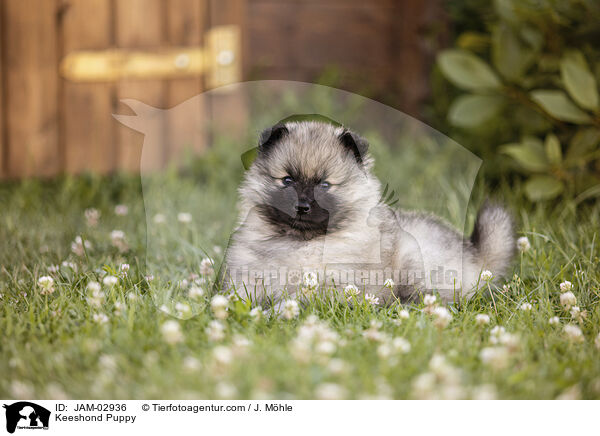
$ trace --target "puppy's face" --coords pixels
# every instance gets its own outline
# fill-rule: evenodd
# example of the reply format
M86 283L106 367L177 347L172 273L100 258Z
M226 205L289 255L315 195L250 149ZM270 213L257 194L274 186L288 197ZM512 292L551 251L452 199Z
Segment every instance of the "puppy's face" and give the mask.
M360 206L362 196L369 195L361 187L365 186L370 163L366 154L367 142L343 128L316 122L294 122L275 126L263 132L260 139L258 156L249 173L241 190L242 197L250 207L255 207L263 220L277 234L306 240L340 229L353 215Z

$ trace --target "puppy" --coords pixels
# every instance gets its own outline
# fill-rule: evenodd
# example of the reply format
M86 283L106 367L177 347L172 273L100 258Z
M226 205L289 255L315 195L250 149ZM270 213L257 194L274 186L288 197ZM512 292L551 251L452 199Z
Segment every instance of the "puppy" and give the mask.
M468 240L441 219L429 214L392 209L383 202L381 184L372 172L373 161L368 152L368 143L356 134L342 127L323 122L303 121L280 123L264 131L260 136L257 157L247 172L239 189L240 205L239 225L231 240L225 259L222 285L263 304L268 300L277 305L286 298L295 298L315 290L342 289L371 294L383 305L398 299L404 302L418 300L425 293L437 292L443 301L472 296L479 286L481 271L490 270L496 278L507 272L515 249L512 218L500 206L486 205L479 212L472 235Z

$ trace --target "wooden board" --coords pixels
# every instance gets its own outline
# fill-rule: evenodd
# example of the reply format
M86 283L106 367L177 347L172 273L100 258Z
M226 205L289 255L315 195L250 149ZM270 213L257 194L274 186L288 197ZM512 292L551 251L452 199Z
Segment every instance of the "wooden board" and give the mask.
M243 140L248 127L247 101L242 88L238 89L228 86L226 92L211 93L210 103L211 119L212 124L216 131L228 134L232 140ZM247 0L231 0L227 1L215 0L209 0L210 16L210 23L211 27L226 25L234 25L239 26L241 43L240 48L240 54L242 58L240 62L242 77L245 63L246 45L246 34Z
M164 40L165 16L167 2L160 0L120 0L114 2L116 19L115 32L116 46L126 48L139 48L151 50L161 46ZM117 128L118 158L118 166L122 169L128 171L139 171L142 154L142 146L145 142L147 146L144 150L144 171L162 167L166 158L162 137L163 133L153 120L145 119L142 124L146 126L151 126L152 130L145 140L143 132L136 132L119 124ZM149 80L122 80L117 86L117 99L137 99L147 105L158 108L164 107L166 90L165 82ZM132 113L123 104L118 104L116 113L125 114Z
M4 82L7 86L4 90L5 134L8 150L6 166L9 176L21 177L54 175L60 171L62 158L58 140L58 83L57 66L58 60L56 18L57 4L55 0L40 1L36 0L3 0L3 35L6 39L3 45L5 51L3 55Z
M171 80L167 82L166 106L170 109L166 121L166 141L170 160L178 161L183 157L186 150L190 150L195 154L201 152L206 146L206 132L203 125L207 116L207 110L202 97L196 98L204 89L203 79L201 75L197 77L186 79ZM204 44L204 33L208 25L208 0L174 0L169 2L167 14L167 44L174 46L183 47L187 46L200 47ZM180 105L191 98L195 98L191 104Z
M70 173L77 173L88 170L104 173L114 170L117 160L115 139L116 123L112 116L113 108L113 85L106 83L73 83L63 79L62 108L62 139L65 152L65 170ZM85 49L100 50L110 46L112 42L111 27L112 12L110 0L70 0L62 16L62 37L63 43L62 52L66 54L72 51Z
M4 160L4 155L7 149L4 143L5 142L4 133L4 107L5 103L3 95L3 86L2 67L4 64L3 53L2 48L2 44L0 44L0 181L5 177ZM5 38L4 29L3 19L4 15L4 4L0 2L0 41Z

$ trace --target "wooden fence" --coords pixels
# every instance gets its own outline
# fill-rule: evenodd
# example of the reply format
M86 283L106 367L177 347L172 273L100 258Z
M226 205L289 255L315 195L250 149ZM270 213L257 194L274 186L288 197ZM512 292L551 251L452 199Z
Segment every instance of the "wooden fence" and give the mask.
M399 108L417 114L420 103L426 95L431 54L423 37L431 23L440 23L440 1L392 0L207 0L3 0L0 4L0 102L0 177L7 178L56 175L62 172L75 173L89 170L103 173L118 169L139 170L142 135L116 123L111 114L129 112L118 101L123 98L138 99L155 107L171 107L215 85L205 64L200 70L186 74L85 78L61 68L67 59L86 52L101 59L122 59L123 53L114 50L127 51L127 56L144 56L168 50L189 50L189 56L181 59L185 64L199 52L204 62L215 62L209 46L219 46L220 40L208 41L213 30L228 25L235 26L239 40L233 68L240 70L226 79L280 79L313 81L329 66L336 66L347 89L395 99ZM352 78L369 87L353 87Z

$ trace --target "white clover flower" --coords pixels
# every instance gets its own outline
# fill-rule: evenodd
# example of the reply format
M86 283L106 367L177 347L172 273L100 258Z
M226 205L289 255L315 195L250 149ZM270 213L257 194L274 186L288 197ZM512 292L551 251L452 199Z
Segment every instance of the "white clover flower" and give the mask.
M85 255L85 251L87 250L91 250L92 246L92 244L87 240L84 241L81 236L77 236L74 241L71 245L71 249L73 253L80 257Z
M575 296L572 292L568 291L560 295L560 301L561 305L565 307L567 311L568 310L573 306L577 304L577 300Z
M563 292L571 291L573 286L572 287L572 283L569 281L563 281L565 282L561 282L559 286L560 287L560 291Z
M481 401L484 400L497 400L497 391L494 385L490 384L483 384L485 385L480 385L476 387L472 390L472 399Z
M87 299L88 304L94 307L99 308L103 303L105 298L105 294L101 291L101 287L99 283L95 282L90 282L87 286L88 291L90 292L90 296Z
M127 275L127 273L130 269L130 265L126 263L124 263L120 265L119 269L121 273L125 276Z
M305 272L303 276L303 286L305 287L313 290L317 288L319 284L318 281L318 275L314 272Z
M149 274L145 276L144 279L149 283L154 280L154 276L151 274Z
M530 250L531 246L529 239L525 236L524 236L517 239L517 246L519 251L521 252L525 252L529 250Z
M403 354L407 353L411 350L411 346L410 342L405 339L401 337L395 337L392 341L392 346L394 350Z
M110 236L111 240L115 241L116 240L121 240L125 239L125 234L123 231L119 230L113 230L112 232L111 230Z
M391 289L395 286L393 279L389 278L387 279L386 279L384 283L384 287Z
M189 285L189 283L187 279L184 279L177 281L177 286L180 288L187 288Z
M250 310L249 314L250 316L251 317L257 320L261 319L263 314L262 307L260 306L258 306Z
M476 324L482 326L482 325L486 325L490 323L490 316L486 314L477 314L475 318L475 320Z
M180 317L188 315L191 311L189 304L179 302L175 304L175 310L177 311L177 315Z
M114 372L117 368L117 361L115 357L116 356L105 354L104 354L100 356L98 360L99 366L102 371L109 372L109 373Z
M213 271L213 260L209 258L204 258L200 263L200 274L201 274L205 276L210 275Z
M101 214L100 213L97 209L93 208L89 208L84 211L84 217L85 215L86 222L89 227L95 227L98 223Z
M560 324L560 320L558 316L554 316L550 318L548 322L549 322L550 325L558 325Z
M484 270L483 272L482 270L480 277L481 281L487 282L491 281L493 277L493 273L492 272L488 270Z
M581 309L577 306L573 306L570 310L571 317L576 321L578 321L578 322L583 320L583 317Z
M188 293L189 297L193 299L197 299L201 298L204 294L205 293L203 289L202 288L198 286L192 285L189 289Z
M177 220L181 223L188 224L192 222L192 216L190 213L184 212L178 213Z
M335 343L331 341L325 340L318 342L315 347L315 352L322 355L330 355L334 353L336 351L337 347Z
M224 295L217 294L212 298L211 303L211 308L216 318L223 319L227 318L228 314L227 310L228 310L229 301Z
M299 308L297 301L292 299L289 299L284 302L283 309L283 317L289 320L298 316L300 311Z
M221 381L216 384L215 389L215 393L218 398L224 400L229 400L233 399L238 396L238 390L233 384Z
M432 306L436 304L437 297L436 296L431 294L428 294L424 296L423 302L425 306Z
M532 309L532 305L530 303L526 302L520 305L519 309L523 311L531 311Z
M563 330L569 340L573 342L581 342L585 339L584 338L582 331L579 327L573 324L568 324L563 327Z
M54 286L54 280L52 277L48 276L43 276L38 279L38 284L40 288L40 293L43 295L47 295L52 293L55 291Z
M384 342L385 343L382 343L378 346L377 351L378 356L382 359L386 359L390 357L392 353L392 349L390 345L388 343Z
M225 327L222 322L216 320L212 320L208 325L205 331L210 341L217 342L223 340L225 336Z
M508 284L504 284L502 288L502 292L506 293L510 291L510 286Z
M194 372L198 371L201 367L201 363L200 362L197 358L190 356L186 356L183 361L182 364L183 369L188 372Z
M436 307L433 311L434 319L433 323L437 327L441 329L446 327L452 319L452 316L446 307Z
M129 209L127 205L119 204L120 205L116 205L114 211L116 215L120 216L124 216L128 215Z
M107 275L107 276L103 278L103 284L108 287L112 287L116 285L118 283L119 279L116 277L111 275Z
M52 266L48 267L48 272L52 274L58 273L59 269L60 269L58 265L50 265Z
M109 320L109 319L106 314L102 313L96 313L94 314L93 315L93 321L99 324L106 324Z
M315 398L322 400L341 400L347 398L347 392L345 388L337 384L333 383L324 383L316 387L315 394Z
M178 343L183 341L183 334L181 330L180 325L177 321L173 320L168 320L163 323L161 327L161 331L163 338L167 343L172 344Z
M249 348L252 344L250 340L244 336L237 333L232 339L232 347L233 351L236 356L240 356L246 353Z
M117 315L121 315L123 312L125 308L125 304L120 301L116 301L114 304L114 308L116 316Z
M327 368L330 373L336 375L340 375L348 371L348 365L344 360L337 358L332 358L327 365Z
M500 347L489 347L483 348L480 352L480 358L484 364L489 365L495 369L502 369L506 367L508 363L509 353L506 347L498 346Z
M117 248L120 252L125 252L129 249L128 245L126 241L125 234L123 231L119 230L113 230L110 234L111 242L113 246Z
M32 385L27 382L17 381L19 380L13 380L10 387L11 391L12 397L16 399L28 399L36 397L34 389Z
M156 224L162 224L166 222L166 218L164 214L160 213L156 213L153 218L153 222Z
M493 327L490 332L490 341L494 344L500 343L499 342L499 338L507 332L503 326L496 325L498 326Z
M217 345L213 350L213 356L216 362L222 365L227 365L231 363L233 359L233 352L229 347L221 345Z
M400 319L409 319L410 315L410 313L405 309L402 309L398 310L398 315Z
M379 298L377 297L373 294L365 293L365 295L364 297L366 302L373 306L375 306L379 304Z
M344 294L347 300L348 301L352 301L352 299L357 297L360 293L359 289L354 285L352 284L348 284L344 289Z
M63 267L68 268L74 271L78 271L76 270L78 269L76 264L72 262L67 261L63 261L61 264Z

